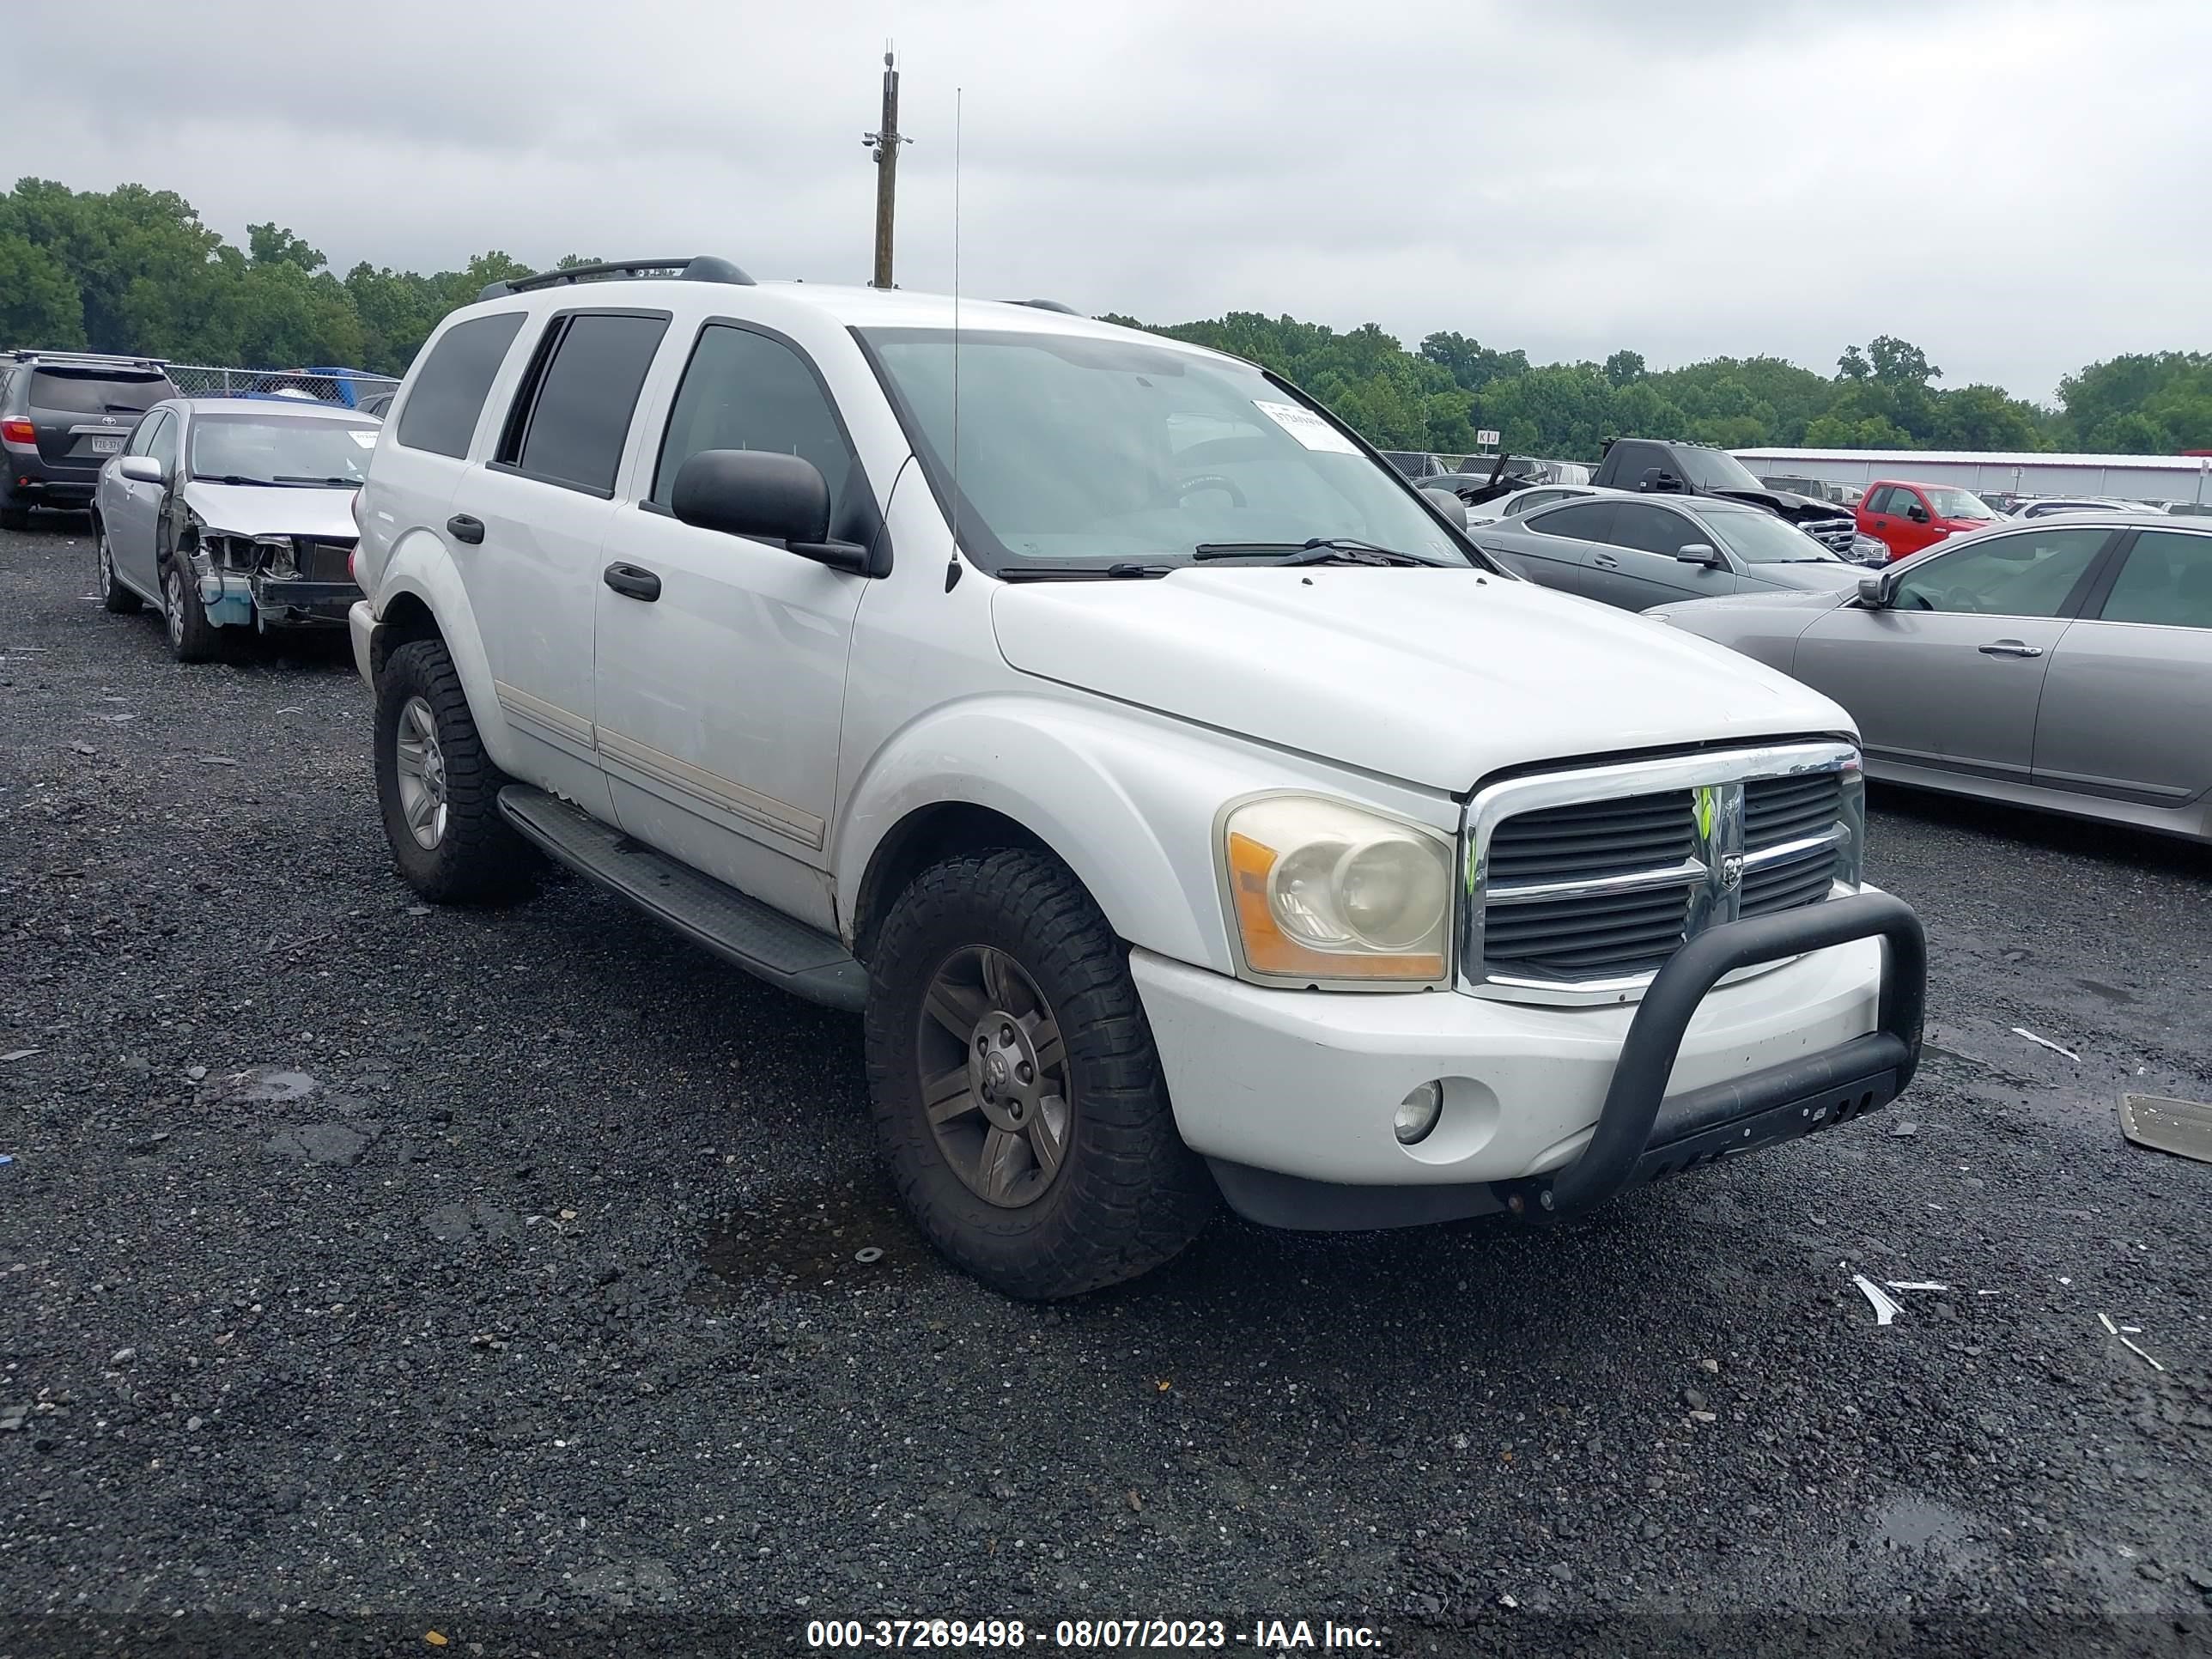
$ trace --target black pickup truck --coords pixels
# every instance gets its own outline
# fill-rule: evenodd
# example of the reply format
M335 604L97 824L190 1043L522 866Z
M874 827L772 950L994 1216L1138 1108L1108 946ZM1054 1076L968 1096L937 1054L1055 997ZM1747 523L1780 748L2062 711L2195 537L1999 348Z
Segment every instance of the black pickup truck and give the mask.
M1769 488L1727 452L1703 445L1642 438L1618 438L1608 441L1591 483L1599 487L1649 493L1672 493L1721 497L1756 505L1799 526L1841 556L1851 556L1855 518L1835 502Z

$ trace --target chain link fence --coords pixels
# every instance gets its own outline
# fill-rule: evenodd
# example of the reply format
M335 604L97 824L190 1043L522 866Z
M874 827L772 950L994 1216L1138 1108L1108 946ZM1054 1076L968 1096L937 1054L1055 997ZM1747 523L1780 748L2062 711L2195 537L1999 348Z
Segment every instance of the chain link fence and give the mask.
M167 374L182 394L196 397L247 397L299 398L382 415L401 381L397 378L341 368L257 369L173 363L166 364Z

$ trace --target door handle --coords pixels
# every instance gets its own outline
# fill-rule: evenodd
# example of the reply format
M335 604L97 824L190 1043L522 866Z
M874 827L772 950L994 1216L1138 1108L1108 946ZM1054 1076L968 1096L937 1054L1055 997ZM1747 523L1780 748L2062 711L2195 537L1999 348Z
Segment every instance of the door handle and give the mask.
M447 528L458 541L471 544L480 544L484 538L485 527L482 520L470 514L455 514L449 518Z
M1594 556L1593 562L1598 567L1608 569L1620 569L1620 561L1616 556L1607 554L1598 554Z
M647 603L657 601L661 591L661 580L656 574L631 564L617 562L607 567L603 574L605 585L617 592Z
M2029 646L2021 641L2011 640L2002 640L1980 646L1978 650L1983 654L2000 657L2020 658L2036 658L2044 654L2043 647Z

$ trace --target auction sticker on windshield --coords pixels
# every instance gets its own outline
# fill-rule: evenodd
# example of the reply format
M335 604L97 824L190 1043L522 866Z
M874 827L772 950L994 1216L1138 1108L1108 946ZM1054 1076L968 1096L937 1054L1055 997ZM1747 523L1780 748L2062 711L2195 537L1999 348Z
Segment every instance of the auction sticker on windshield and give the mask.
M1351 440L1314 413L1297 404L1255 399L1254 405L1309 450L1350 453L1359 453Z

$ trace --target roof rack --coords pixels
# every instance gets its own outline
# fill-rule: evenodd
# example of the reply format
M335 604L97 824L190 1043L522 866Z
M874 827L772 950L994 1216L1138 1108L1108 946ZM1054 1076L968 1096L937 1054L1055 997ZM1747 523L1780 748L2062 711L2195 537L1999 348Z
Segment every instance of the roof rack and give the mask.
M1082 315L1074 307L1056 301L1047 299L1030 299L1006 301L1010 303L1071 315Z
M25 347L0 351L0 356L9 357L19 362L49 362L62 364L79 363L122 366L157 371L165 366L165 360L122 354L111 354Z
M489 283L478 293L480 301L550 287L575 283L581 279L610 276L642 277L650 273L672 273L677 279L756 286L751 277L731 262L712 256L610 262L576 265L525 277Z

